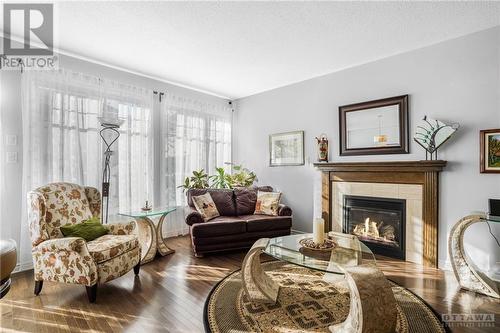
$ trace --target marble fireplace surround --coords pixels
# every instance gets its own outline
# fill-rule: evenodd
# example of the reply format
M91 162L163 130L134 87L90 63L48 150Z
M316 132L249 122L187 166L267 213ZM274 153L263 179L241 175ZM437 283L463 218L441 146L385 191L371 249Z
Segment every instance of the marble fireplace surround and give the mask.
M332 187L332 231L342 232L343 226L343 217L344 195L350 195L368 197L396 199L404 199L406 206L405 255L406 261L423 264L423 249L422 198L422 185L416 184L373 183L339 182L333 182Z
M435 161L357 162L333 163L318 163L314 164L322 173L322 217L329 223L324 223L327 230L341 231L343 220L343 195L350 195L402 199L406 199L406 260L431 267L437 267L438 241L439 174L446 165L446 161Z

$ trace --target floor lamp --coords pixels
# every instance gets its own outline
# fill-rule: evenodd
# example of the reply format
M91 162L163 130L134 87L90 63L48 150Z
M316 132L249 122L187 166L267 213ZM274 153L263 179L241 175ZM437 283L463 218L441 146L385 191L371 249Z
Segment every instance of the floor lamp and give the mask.
M117 141L120 135L119 129L121 124L123 123L123 120L115 119L105 119L102 117L98 117L102 128L99 133L106 147L104 154L104 163L102 179L102 202L105 203L105 208L103 207L102 212L103 220L104 224L107 224L108 220L109 202L109 196L110 178L111 174L110 169L110 160L113 153L111 149L112 145Z

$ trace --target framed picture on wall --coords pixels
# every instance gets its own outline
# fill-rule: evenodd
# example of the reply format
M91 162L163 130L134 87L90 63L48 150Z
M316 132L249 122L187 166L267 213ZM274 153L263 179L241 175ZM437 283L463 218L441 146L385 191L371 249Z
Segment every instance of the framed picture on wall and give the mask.
M269 144L270 166L292 166L303 165L305 164L304 155L304 131L292 131L294 132L289 132L273 134L269 136Z
M383 99L341 106L339 108L340 156L359 155L394 154L405 154L409 153L409 144L408 140L409 136L408 111L408 95L402 95Z
M487 130L480 130L480 173L500 173L500 129L491 129Z

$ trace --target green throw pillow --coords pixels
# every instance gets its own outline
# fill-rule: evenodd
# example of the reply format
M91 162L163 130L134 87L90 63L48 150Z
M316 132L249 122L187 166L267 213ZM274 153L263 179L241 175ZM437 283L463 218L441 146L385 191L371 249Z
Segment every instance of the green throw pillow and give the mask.
M91 241L97 238L107 234L109 231L107 227L102 225L99 219L94 217L81 223L71 225L69 224L60 227L62 234L66 237L79 237L83 238L87 241Z

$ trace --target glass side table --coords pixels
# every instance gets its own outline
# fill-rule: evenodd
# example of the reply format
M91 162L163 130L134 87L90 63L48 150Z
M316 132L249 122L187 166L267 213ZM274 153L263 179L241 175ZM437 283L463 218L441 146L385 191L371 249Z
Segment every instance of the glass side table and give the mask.
M448 248L450 259L454 273L458 281L461 288L469 290L496 298L500 298L500 294L499 287L500 281L493 279L479 269L465 252L463 242L464 234L467 228L473 224L478 223L500 223L500 220L489 219L486 214L477 213L463 218L454 225L450 232L448 243Z
M139 240L141 244L141 265L149 262L153 260L157 252L163 256L174 253L176 251L168 247L162 235L162 230L163 224L167 215L175 211L177 207L165 207L163 208L154 208L148 211L132 211L119 213L118 215L134 218L137 222L139 234ZM156 225L151 218L157 216L161 217Z

